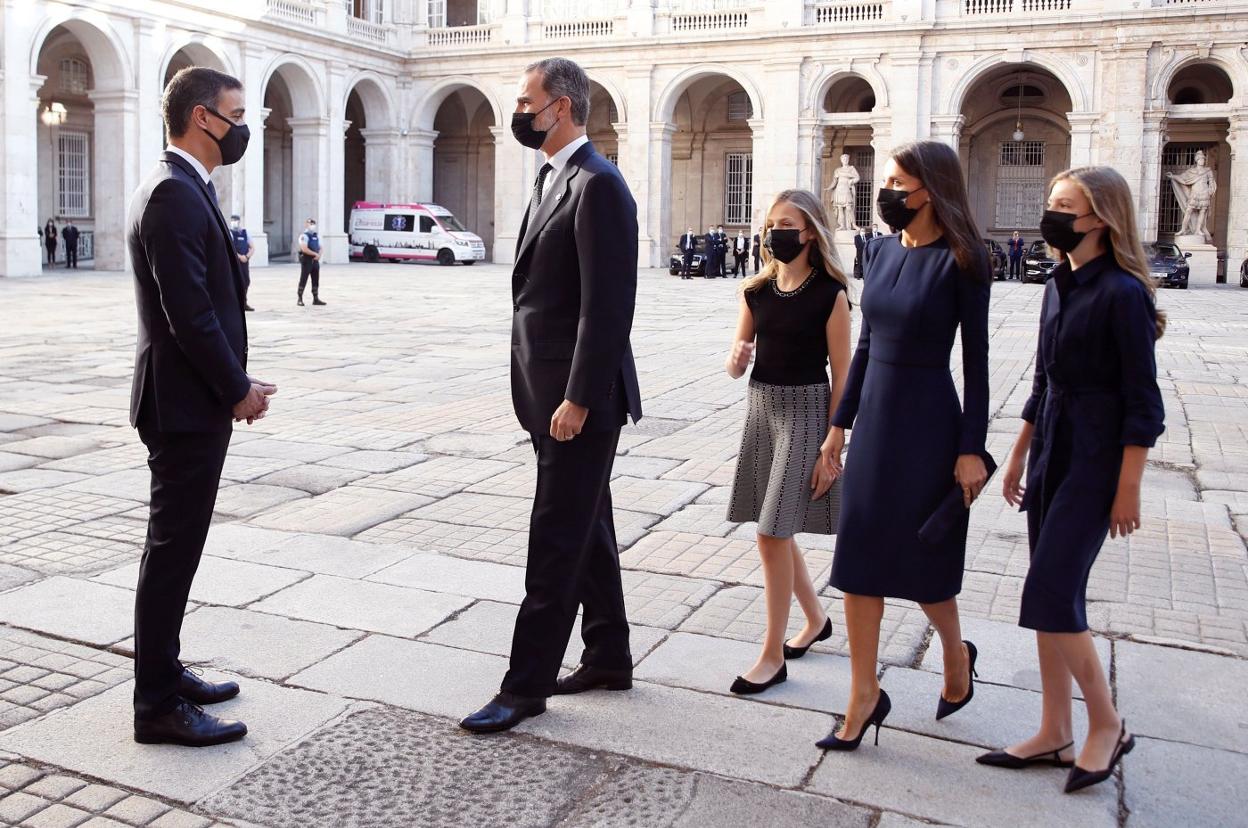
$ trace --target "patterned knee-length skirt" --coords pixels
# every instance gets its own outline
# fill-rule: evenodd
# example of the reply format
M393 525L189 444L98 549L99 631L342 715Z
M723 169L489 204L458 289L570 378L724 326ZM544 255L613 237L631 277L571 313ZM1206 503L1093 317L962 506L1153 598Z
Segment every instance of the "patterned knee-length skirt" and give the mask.
M759 534L783 538L799 533L835 534L840 511L840 480L820 499L812 500L811 480L821 445L828 433L830 389L827 384L792 386L769 385L751 380L748 391L748 410L726 519L733 522L757 522Z

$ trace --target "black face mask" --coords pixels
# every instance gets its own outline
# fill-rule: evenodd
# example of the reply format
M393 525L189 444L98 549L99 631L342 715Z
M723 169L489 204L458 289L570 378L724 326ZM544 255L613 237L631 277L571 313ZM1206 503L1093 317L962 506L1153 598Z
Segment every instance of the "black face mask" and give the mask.
M205 107L205 110L219 119L229 124L230 128L222 138L218 138L206 129L204 130L217 144L221 154L221 165L231 165L241 159L249 143L250 131L248 126L236 124L213 109Z
M896 231L901 231L911 223L921 208L912 208L905 206L906 199L913 193L926 188L921 187L911 191L907 191L882 188L877 193L877 205L881 218Z
M798 239L802 230L787 228L773 228L768 231L764 240L764 246L772 258L786 264L795 260L806 246L808 242L802 242Z
M1088 232L1078 232L1073 227L1074 222L1080 218L1094 214L1092 213L1080 215L1060 211L1046 210L1040 222L1040 232L1043 239L1047 244L1063 253L1068 253L1076 248L1086 236Z
M533 123L537 115L543 112L560 99L556 98L549 103L536 113L512 113L511 131L518 142L527 148L537 150L541 148L547 137L549 130L537 130L533 128ZM553 122L550 128L554 127Z

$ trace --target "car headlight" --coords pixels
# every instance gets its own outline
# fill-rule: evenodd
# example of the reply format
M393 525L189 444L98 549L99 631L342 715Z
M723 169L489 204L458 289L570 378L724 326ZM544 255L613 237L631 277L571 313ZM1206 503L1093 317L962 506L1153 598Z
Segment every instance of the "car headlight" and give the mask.
M1034 266L1038 264L1038 261L1035 259L1025 259L1025 264L1030 266Z

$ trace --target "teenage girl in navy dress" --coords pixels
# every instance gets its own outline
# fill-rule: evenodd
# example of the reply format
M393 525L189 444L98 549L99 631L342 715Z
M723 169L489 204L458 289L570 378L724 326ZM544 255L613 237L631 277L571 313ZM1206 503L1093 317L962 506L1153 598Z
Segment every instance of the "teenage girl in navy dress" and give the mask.
M1022 592L1020 625L1036 631L1044 706L1038 732L1025 741L978 758L982 764L1016 769L1038 764L1072 767L1065 789L1069 792L1104 781L1135 743L1118 714L1086 621L1085 594L1089 573L1106 536L1128 535L1140 527L1140 487L1148 451L1163 430L1164 409L1156 380L1154 344L1164 331L1165 317L1155 306L1155 291L1138 234L1132 194L1122 175L1108 167L1083 167L1060 173L1053 181L1041 228L1043 239L1064 256L1045 287L1032 393L1023 410L1023 425L1003 475L1004 498L1012 505L1021 505L1027 512L1031 561ZM1075 759L1072 722L1072 678L1083 692L1089 721L1088 738Z

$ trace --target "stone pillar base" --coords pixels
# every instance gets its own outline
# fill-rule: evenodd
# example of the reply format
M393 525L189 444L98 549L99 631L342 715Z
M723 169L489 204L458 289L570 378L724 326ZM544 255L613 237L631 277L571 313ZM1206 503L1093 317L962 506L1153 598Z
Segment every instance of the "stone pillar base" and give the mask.
M1189 285L1216 285L1218 257L1218 250L1215 246L1204 243L1202 236L1179 236L1174 240L1182 252L1190 254L1188 259L1189 271ZM1228 262L1228 272L1230 267Z
M852 277L856 248L854 242L856 231L839 229L834 231L835 244L842 268L847 276Z

